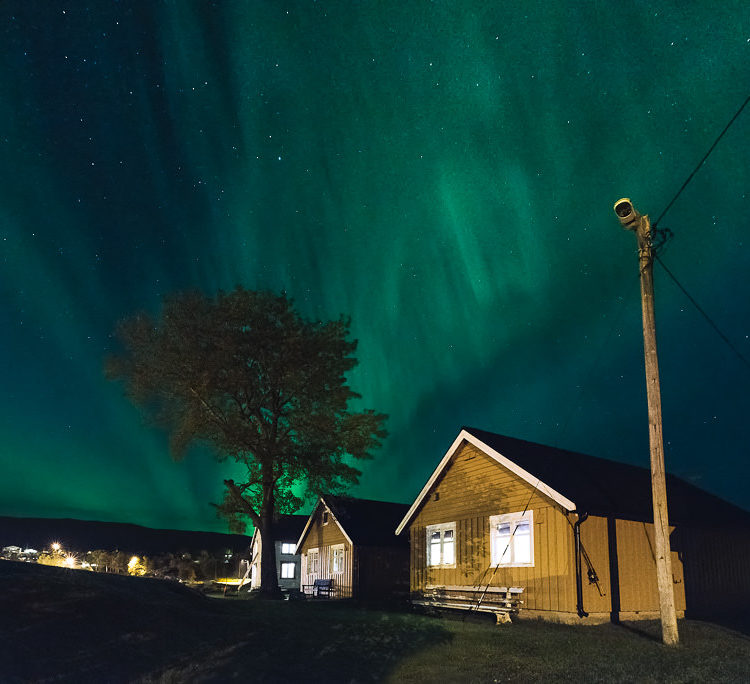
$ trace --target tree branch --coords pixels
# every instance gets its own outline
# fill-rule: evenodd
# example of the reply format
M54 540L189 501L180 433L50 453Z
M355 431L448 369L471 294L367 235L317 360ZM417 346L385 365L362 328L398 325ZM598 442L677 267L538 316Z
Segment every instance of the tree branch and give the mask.
M198 392L194 387L190 386L189 389L192 394L198 399L201 404L220 426L226 427L228 423L225 416L220 412L217 413L217 410L208 403Z
M242 490L233 480L229 479L230 480L224 480L224 483L231 495L233 503L236 503L243 513L247 514L255 527L259 527L261 519L258 514L242 495Z

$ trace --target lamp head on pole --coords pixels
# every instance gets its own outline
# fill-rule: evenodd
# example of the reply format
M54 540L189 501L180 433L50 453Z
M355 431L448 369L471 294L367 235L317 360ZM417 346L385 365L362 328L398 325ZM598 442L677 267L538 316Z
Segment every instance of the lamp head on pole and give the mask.
M635 209L630 199L628 198L620 198L614 205L614 210L623 228L630 230L635 230L638 226L642 215Z

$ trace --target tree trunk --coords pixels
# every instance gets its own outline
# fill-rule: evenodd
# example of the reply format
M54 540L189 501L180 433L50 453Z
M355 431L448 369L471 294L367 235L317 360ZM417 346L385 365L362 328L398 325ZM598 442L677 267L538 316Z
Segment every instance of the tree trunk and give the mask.
M278 584L278 576L276 566L276 556L275 541L273 531L273 522L275 510L275 499L273 489L273 484L263 486L263 497L262 508L260 512L261 561L260 578L260 597L275 599L281 598L281 591Z

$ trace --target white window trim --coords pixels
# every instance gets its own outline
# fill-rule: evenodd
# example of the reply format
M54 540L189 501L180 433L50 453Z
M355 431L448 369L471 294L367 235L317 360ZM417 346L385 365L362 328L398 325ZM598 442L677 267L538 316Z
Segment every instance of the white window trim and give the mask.
M456 568L457 549L456 522L452 522L430 525L426 526L426 564L427 568ZM441 532L441 562L442 560L442 547L443 533L448 530L453 530L453 562L448 564L446 563L431 563L431 535L437 531Z
M296 564L292 561L290 562L286 561L281 563L281 567L280 578L283 579L296 579ZM289 567L291 565L291 576L284 576L284 569Z
M490 554L492 567L534 567L534 534L533 513L532 509L524 512L519 512L496 515L489 518L490 534ZM529 525L530 557L530 562L515 562L514 557L515 552L514 541L515 533L518 523L522 521L528 521ZM502 523L510 523L511 527L511 540L510 544L511 562L506 563L496 562L496 557L500 557L506 548L501 549L497 548L499 542L495 532L497 525Z
M306 554L307 572L309 574L320 574L320 564L321 556L319 548L315 547L307 550ZM310 563L311 554L315 554L317 562L317 569L313 569Z
M340 544L336 545L332 545L330 548L329 555L330 562L329 571L330 574L342 574L344 571L344 562L345 548L344 544ZM341 550L341 570L334 570L333 563L334 565L334 559L335 551Z
M284 555L294 555L295 543L291 542L281 542L281 548L280 553ZM287 549L291 547L291 551L287 550L285 552L285 546Z

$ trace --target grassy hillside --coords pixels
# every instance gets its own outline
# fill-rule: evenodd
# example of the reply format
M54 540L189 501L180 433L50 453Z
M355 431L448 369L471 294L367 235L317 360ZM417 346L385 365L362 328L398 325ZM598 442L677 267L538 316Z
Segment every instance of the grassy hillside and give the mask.
M745 634L706 623L681 621L682 646L669 650L658 643L658 624L650 623L623 626L573 627L527 621L497 628L491 620L438 618L406 613L367 610L354 604L330 602L267 602L251 600L207 598L177 583L107 575L2 561L0 567L3 592L0 625L0 682L219 682L232 681L287 682L311 681L330 682L390 681L395 682L592 681L750 681L750 640Z

